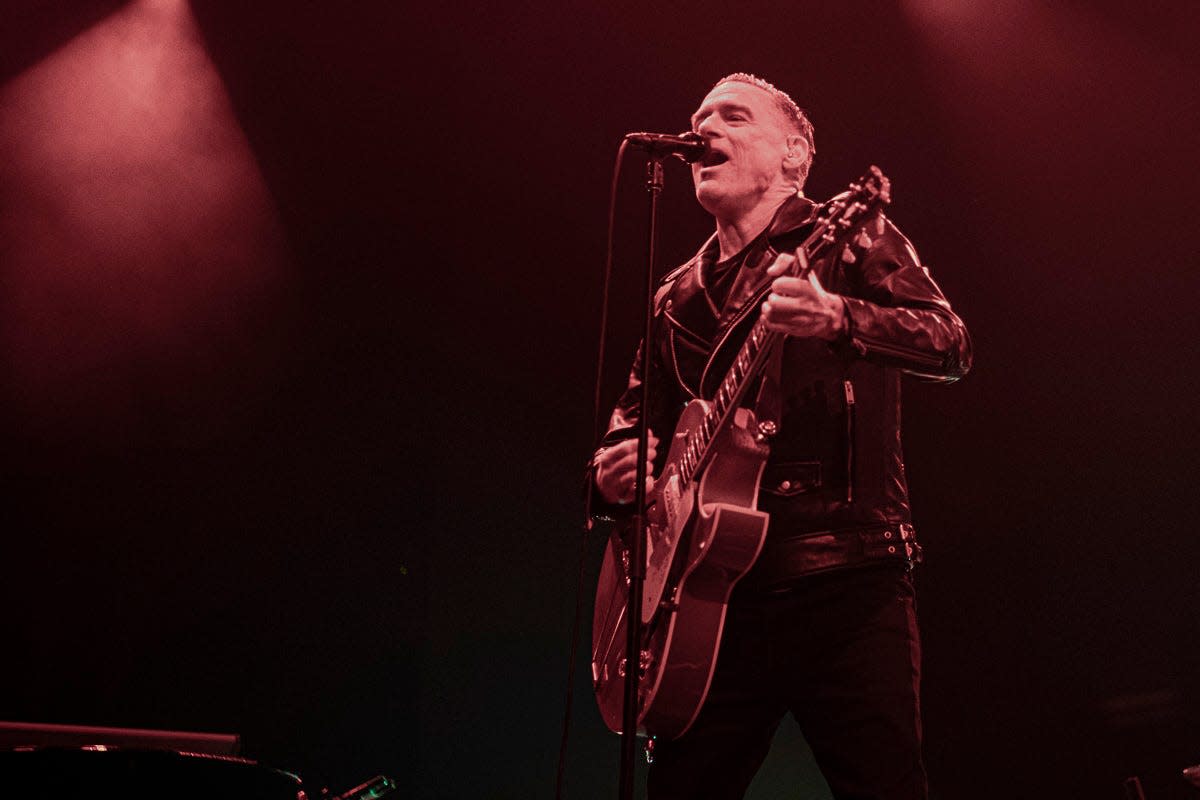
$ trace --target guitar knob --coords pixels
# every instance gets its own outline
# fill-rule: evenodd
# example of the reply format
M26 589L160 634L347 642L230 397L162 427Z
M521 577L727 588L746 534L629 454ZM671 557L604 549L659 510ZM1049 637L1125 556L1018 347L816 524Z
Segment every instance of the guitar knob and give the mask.
M653 656L649 650L644 649L639 651L639 678L644 678L649 668L653 662ZM618 676L623 679L626 675L627 671L627 659L622 657L618 663L617 670Z
M778 432L778 424L771 420L764 420L758 424L759 435L760 439L768 439L774 437Z

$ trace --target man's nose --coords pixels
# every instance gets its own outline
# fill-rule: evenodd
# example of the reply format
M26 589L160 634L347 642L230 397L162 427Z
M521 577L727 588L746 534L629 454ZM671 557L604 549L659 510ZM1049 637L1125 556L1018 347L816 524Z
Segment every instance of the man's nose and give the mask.
M707 138L718 135L718 126L713 114L706 117L697 125L696 130L697 133Z

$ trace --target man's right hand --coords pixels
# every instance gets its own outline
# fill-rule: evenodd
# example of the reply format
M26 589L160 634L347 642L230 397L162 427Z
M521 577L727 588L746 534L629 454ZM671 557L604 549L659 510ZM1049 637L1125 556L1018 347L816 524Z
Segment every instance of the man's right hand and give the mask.
M610 503L627 504L635 499L635 488L638 440L634 438L624 440L600 450L595 458L596 469L595 482L602 497ZM657 437L650 430L648 441L647 494L653 489L654 483L651 473L658 443Z

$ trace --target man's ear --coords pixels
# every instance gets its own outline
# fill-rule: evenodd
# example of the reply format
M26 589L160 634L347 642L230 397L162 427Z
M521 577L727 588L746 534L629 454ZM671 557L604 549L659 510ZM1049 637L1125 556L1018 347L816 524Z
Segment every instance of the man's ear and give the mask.
M803 136L799 134L792 134L787 137L787 151L785 155L784 164L785 168L790 169L798 169L807 161L809 153L809 145Z

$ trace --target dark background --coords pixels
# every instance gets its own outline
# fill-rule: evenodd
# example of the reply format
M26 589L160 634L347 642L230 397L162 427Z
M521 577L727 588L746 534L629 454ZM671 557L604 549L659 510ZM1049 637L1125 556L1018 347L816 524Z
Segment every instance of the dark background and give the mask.
M924 630L926 753L935 797L1121 797L1121 779L1139 773L1153 798L1186 796L1175 775L1200 759L1200 617L1196 577L1197 215L1197 6L1107 8L1094 4L916 2L821 4L717 3L349 4L156 0L48 4L10 1L0 33L0 254L4 471L0 719L240 732L247 754L338 789L385 771L415 797L533 797L553 794L579 548L579 474L588 452L608 184L616 143L626 130L678 131L714 81L732 70L758 72L792 93L816 123L817 157L807 194L822 199L877 162L894 181L892 217L911 238L974 335L977 367L955 387L907 384L905 437L916 519L928 557L917 578ZM635 343L643 204L635 159L622 184L606 403L611 400ZM581 665L566 796L615 796L618 745L596 714ZM663 268L686 258L709 229L681 165L669 164L663 210ZM795 732L785 730L753 796L797 796L796 784L819 785ZM130 72L159 93L106 79L158 41L168 54ZM90 86L102 85L141 116L110 119ZM154 134L171 101L185 116ZM590 596L598 552L593 541L584 592Z

